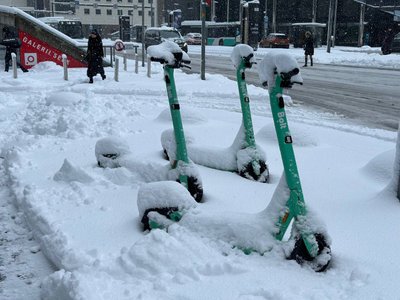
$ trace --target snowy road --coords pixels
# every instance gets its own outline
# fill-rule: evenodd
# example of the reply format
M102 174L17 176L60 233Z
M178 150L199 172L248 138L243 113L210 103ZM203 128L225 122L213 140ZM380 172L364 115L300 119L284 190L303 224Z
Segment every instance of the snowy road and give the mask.
M305 84L287 92L296 103L328 112L341 115L357 123L373 127L391 130L397 129L400 112L400 88L399 84L400 70L391 70L371 68L363 68L351 66L344 66L317 64L313 67L302 68L302 74ZM236 75L229 57L206 55L206 73L218 73L233 79ZM191 53L192 63L192 70L187 72L200 73L200 55ZM260 87L257 71L254 70L247 71L247 82Z

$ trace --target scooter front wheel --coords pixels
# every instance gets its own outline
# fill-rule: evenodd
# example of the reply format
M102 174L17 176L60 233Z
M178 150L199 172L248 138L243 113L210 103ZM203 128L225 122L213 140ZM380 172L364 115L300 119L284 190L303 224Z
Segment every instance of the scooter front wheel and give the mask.
M269 171L266 162L265 162L261 160L257 161L253 161L249 163L240 170L239 171L239 175L245 178L256 181L266 183L264 182L268 182L269 178Z
M309 253L304 242L303 238L300 236L296 237L296 240L294 248L291 253L288 259L292 259L301 265L307 265L317 272L321 272L325 271L328 267L331 260L331 251L330 247L326 241L326 238L321 233L316 233L315 236L318 246L318 253L316 257L312 257Z
M201 202L203 195L203 188L201 182L195 177L191 176L187 178L188 182L188 186L187 188L192 197L194 198L196 202ZM178 178L177 182L181 183L179 179Z

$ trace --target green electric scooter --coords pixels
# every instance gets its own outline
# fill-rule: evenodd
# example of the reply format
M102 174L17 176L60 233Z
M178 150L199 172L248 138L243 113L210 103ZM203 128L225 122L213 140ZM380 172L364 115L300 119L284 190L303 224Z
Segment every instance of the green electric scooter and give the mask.
M242 166L238 171L241 176L250 179L263 182L267 182L269 178L269 173L267 165L257 148L255 140L250 107L250 100L247 92L247 88L245 78L245 70L251 68L254 63L252 59L255 54L251 53L245 57L241 57L240 63L236 70L236 76L238 87L242 113L242 119L244 130L245 140L242 146L247 152L251 160Z
M201 201L203 194L203 189L200 180L192 174L191 169L194 168L194 164L190 161L188 157L184 132L180 110L180 106L177 95L174 77L174 69L184 67L188 67L187 64L190 64L190 60L184 60L182 51L172 52L168 53L169 55L173 55L173 59L168 60L163 57L158 57L151 54L153 50L149 47L148 51L151 61L163 63L164 74L164 78L166 85L169 103L169 106L173 124L173 128L177 151L175 160L171 164L173 169L176 169L178 176L177 181L187 188L190 193L197 202Z
M286 181L286 188L289 192L289 198L282 204L283 209L277 213L279 217L276 223L276 239L282 240L292 220L293 220L292 236L294 236L295 242L295 246L289 257L290 259L294 259L301 264L305 262L310 262L312 268L316 271L324 271L328 266L331 258L329 242L323 232L314 232L320 230L313 223L308 216L307 211L292 143L292 138L289 128L285 110L285 106L283 96L283 88L291 88L293 84L292 78L299 74L299 69L295 67L285 72L275 70L274 75L275 79L273 83L267 81L261 82L264 86L269 85L269 96L272 114L284 169L284 173ZM259 72L263 68L271 68L271 61L265 58L260 64ZM291 65L286 62L286 67ZM286 200L281 198L281 202Z
M236 68L236 76L240 100L242 115L242 124L232 145L227 149L214 150L206 149L188 145L191 159L197 164L225 171L236 172L241 176L248 179L263 182L267 182L269 178L269 171L267 166L264 152L256 146L250 107L250 99L248 95L245 77L245 73L246 69L250 69L255 63L253 60L253 49L247 45L239 44L234 47L232 54L232 59ZM164 154L166 159L170 159L170 156L174 156L176 151L174 148L174 142L169 139L173 136L168 132L163 133L162 143ZM210 160L210 157L215 158Z

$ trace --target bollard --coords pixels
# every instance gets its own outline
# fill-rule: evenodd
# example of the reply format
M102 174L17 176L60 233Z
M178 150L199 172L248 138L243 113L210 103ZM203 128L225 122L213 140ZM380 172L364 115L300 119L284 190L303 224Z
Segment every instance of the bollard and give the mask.
M150 56L147 56L147 77L151 78L151 61Z
M119 65L119 58L117 58L115 59L114 74L114 79L117 83L119 80L118 81Z
M124 71L127 71L127 58L125 53L123 57Z
M400 199L400 122L398 130L395 157L394 176L394 183L397 184L397 197L399 201Z
M15 53L11 53L12 59L12 64L13 74L13 78L15 78L16 80L17 76L17 64L16 55Z
M67 81L68 81L68 67L67 56L64 54L62 54L63 69L64 71L64 80Z
M135 73L138 74L138 56L139 55L135 54Z

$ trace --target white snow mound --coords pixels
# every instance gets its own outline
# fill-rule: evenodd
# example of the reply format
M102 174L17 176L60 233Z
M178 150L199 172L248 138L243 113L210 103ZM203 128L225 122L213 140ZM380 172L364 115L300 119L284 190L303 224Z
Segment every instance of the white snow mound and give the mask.
M176 61L175 56L174 58L174 53L182 53L182 60L186 61L190 61L190 59L186 52L182 51L180 47L176 43L171 41L165 40L165 41L158 45L149 46L147 50L148 55L153 58L159 59L163 59L168 62L168 65L174 65Z
M89 183L93 181L93 178L88 175L85 171L78 167L74 166L66 159L65 159L63 164L59 171L55 174L53 178L55 181L59 181L70 182L75 181L83 183Z
M241 61L242 58L247 57L252 54L253 54L252 59L251 57L250 62L253 62L254 60L254 54L253 50L249 45L243 44L237 44L233 49L230 57L235 67L238 67L240 65Z

